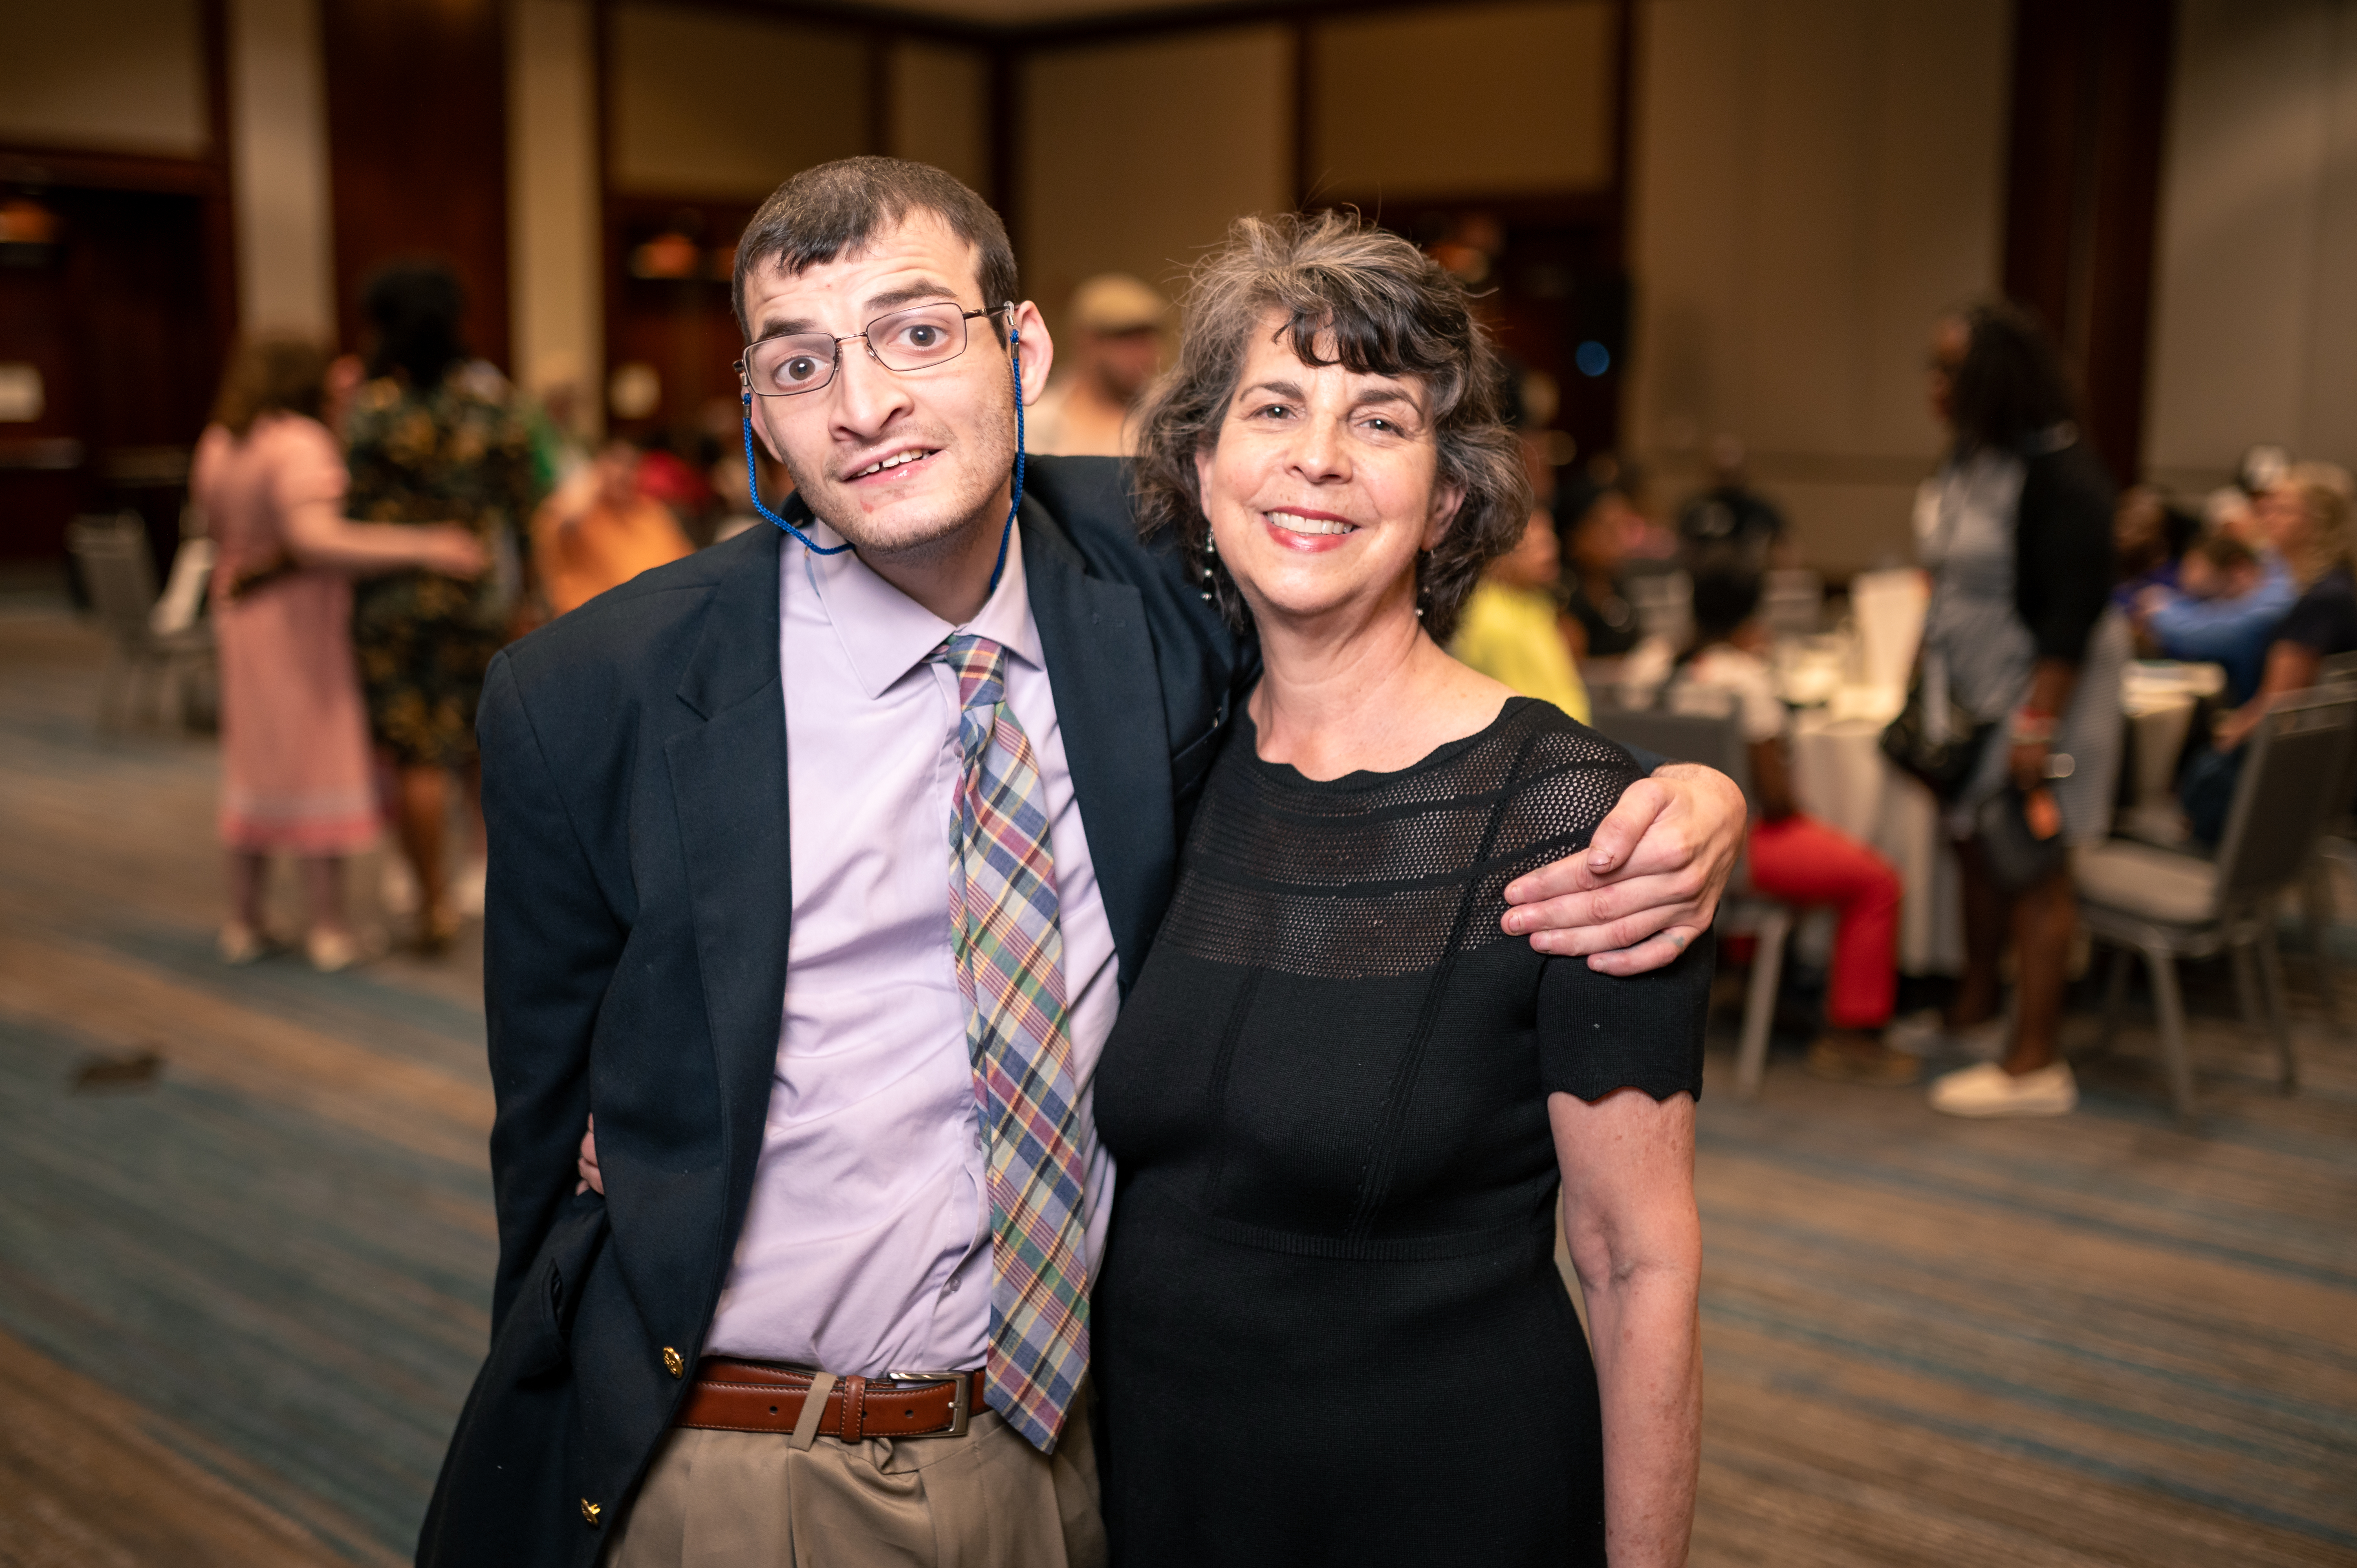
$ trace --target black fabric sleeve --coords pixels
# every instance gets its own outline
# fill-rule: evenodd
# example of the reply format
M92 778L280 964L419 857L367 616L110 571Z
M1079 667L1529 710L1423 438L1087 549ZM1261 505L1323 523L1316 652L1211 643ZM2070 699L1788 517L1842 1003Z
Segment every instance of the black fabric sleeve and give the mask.
M1536 1016L1543 1089L1594 1101L1621 1088L1635 1088L1659 1101L1684 1090L1699 1099L1702 1090L1705 1027L1715 966L1715 943L1706 937L1663 969L1621 979L1593 971L1582 958L1550 958L1542 972Z
M478 724L490 856L484 932L484 990L495 1115L490 1143L500 1248L492 1320L495 1333L514 1302L540 1249L575 1190L576 1153L589 1113L588 1055L591 1031L627 933L601 895L520 693L509 655L502 651L489 667Z
M2038 657L2082 661L2093 629L2108 605L2113 581L2113 491L2110 480L2083 443L2029 459L2018 510L2016 608L2033 636Z
M2318 580L2296 601L2275 630L2275 639L2297 644L2326 659L2357 650L2357 579L2337 568Z

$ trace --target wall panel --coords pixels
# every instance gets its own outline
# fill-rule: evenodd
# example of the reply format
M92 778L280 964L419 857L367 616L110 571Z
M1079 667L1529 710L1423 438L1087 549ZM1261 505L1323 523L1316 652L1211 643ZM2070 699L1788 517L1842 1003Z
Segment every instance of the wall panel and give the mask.
M2299 453L2357 466L2357 5L2349 0L2181 0L2168 147L2164 166L2159 270L2147 455L2147 471L2163 482L2196 490L2222 481L2247 446L2283 442Z
M204 153L209 143L201 21L198 0L18 0L0 7L0 142L193 156Z
M568 381L591 392L583 405L594 413L603 403L594 392L602 380L599 186L597 165L595 19L589 0L512 0L510 15L511 247L514 296L515 371L520 383L534 392Z
M324 75L317 0L232 0L229 7L231 151L242 325L248 330L276 328L331 339L337 332Z
M1146 40L1043 52L1023 67L1020 232L1016 236L1026 291L1043 306L1054 328L1071 288L1093 272L1125 269L1167 288L1205 249L1220 241L1234 216L1291 206L1293 54L1286 29L1272 26L1186 33Z
M1456 5L1320 22L1312 28L1312 121L1307 181L1309 190L1356 198L1505 194L1603 188L1614 179L1615 8L1600 0L1569 3Z
M1926 406L1921 364L1930 328L1942 310L1995 285L2000 240L2009 7L2001 0L1917 7L1899 0L1646 0L1640 7L1631 199L1636 319L1626 445L1659 478L1657 499L1669 504L1699 484L1706 443L1724 432L1746 442L1755 479L1791 510L1805 554L1838 572L1905 552L1911 488L1935 459L1942 436Z
M869 151L869 55L864 36L845 29L778 21L740 12L626 3L611 9L609 47L610 180L614 188L635 194L758 199L804 166Z
M991 181L989 59L977 48L903 39L892 46L889 65L889 145L892 154L939 166L988 197Z

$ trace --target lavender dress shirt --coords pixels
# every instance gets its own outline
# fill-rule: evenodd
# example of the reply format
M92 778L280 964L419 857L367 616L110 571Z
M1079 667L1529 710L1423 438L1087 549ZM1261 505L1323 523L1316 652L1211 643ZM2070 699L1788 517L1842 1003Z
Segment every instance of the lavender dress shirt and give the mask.
M1027 591L1018 536L996 592L971 623L953 628L886 583L850 553L820 557L789 538L780 552L780 641L789 766L792 918L775 1078L748 1210L706 1345L708 1353L809 1364L840 1375L974 1368L983 1364L989 1328L990 1246L981 1133L947 917L952 800L960 764L956 678L926 657L955 629L992 639L1007 648L1006 701L1030 739L1047 797L1087 1172L1083 1216L1092 1278L1103 1255L1112 1197L1113 1165L1093 1133L1092 1076L1117 1008L1115 947L1091 861ZM820 544L840 542L830 529L813 527Z

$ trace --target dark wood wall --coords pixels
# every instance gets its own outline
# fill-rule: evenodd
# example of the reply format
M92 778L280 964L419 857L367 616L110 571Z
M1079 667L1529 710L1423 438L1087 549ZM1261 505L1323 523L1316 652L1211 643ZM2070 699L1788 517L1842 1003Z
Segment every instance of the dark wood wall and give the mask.
M2175 6L2172 0L2018 0L2016 7L2004 282L2007 295L2032 306L2056 334L2084 392L2086 433L2115 478L2129 483L2140 468L2156 252L2158 207Z
M358 297L367 276L390 260L431 256L451 264L466 288L470 306L466 332L471 350L505 369L510 362L510 331L505 47L499 0L324 0L322 11L330 168L334 274L340 335L346 348L360 349L367 341Z

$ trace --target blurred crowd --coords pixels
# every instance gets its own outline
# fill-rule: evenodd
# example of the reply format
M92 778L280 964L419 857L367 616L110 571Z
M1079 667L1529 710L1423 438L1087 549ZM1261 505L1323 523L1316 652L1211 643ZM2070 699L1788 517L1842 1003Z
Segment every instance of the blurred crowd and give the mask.
M387 267L365 286L366 353L333 359L324 345L287 336L257 336L239 345L191 470L191 514L214 548L209 606L219 651L223 774L219 829L228 852L231 912L218 937L224 961L250 963L280 943L264 920L268 865L277 856L299 862L307 912L295 944L323 972L369 958L346 908L346 863L393 833L379 899L420 952L441 952L483 908L485 850L473 724L490 661L505 643L651 568L729 539L761 521L754 486L775 503L789 486L769 455L742 442L730 407L684 437L659 427L635 439L588 437L579 387L563 381L526 397L464 341L465 296L454 274L439 263L408 263ZM1129 415L1160 367L1173 308L1166 296L1135 277L1103 274L1079 286L1066 309L1065 371L1030 415L1026 444L1032 452L1116 455L1127 450Z
M2168 811L2134 825L2145 841L2194 856L2215 856L2262 717L2317 686L2328 660L2357 651L2357 549L2349 473L2267 446L2249 452L2228 487L2186 501L2147 485L2115 491L2079 430L2074 390L2053 343L2027 312L1993 300L1939 323L1928 361L1930 400L1949 437L1936 474L1922 486L1913 521L1921 610L1908 688L1876 693L1889 765L1928 786L1957 866L1964 972L1943 1010L1895 1022L1901 876L1878 849L1809 816L1796 799L1789 755L1796 717L1828 693L1800 689L1782 653L1836 618L1778 507L1746 482L1742 444L1727 435L1710 444L1706 483L1670 511L1655 512L1636 474L1607 455L1556 473L1529 443L1542 497L1520 549L1493 564L1452 647L1469 663L1612 732L1617 713L1651 710L1721 716L1740 734L1754 816L1746 875L1751 891L1798 907L1833 907L1838 918L1810 1069L1831 1078L1903 1085L1943 1055L1980 1058L1932 1084L1933 1106L1959 1115L2060 1115L2078 1096L2058 1042L2070 966L2083 957L2074 865L2115 834L2129 730L2122 696L2132 670L2193 667L2189 688L2211 693L2168 768L2177 785ZM1999 984L2009 948L2014 985L2010 1006Z
M1739 736L1754 816L1745 876L1758 895L1838 912L1812 1069L1839 1079L1901 1085L1943 1048L1985 1058L1932 1083L1932 1104L1962 1115L2061 1113L2077 1096L2056 1041L2076 929L2073 854L2111 836L2122 775L2124 671L2134 658L2217 667L2216 694L2172 765L2177 806L2143 836L2202 851L2222 836L2255 729L2272 703L2316 685L2323 660L2357 651L2350 476L2270 446L2250 451L2230 486L2194 499L2140 485L2117 495L2078 430L2072 388L2052 343L2028 315L2000 300L1940 322L1928 360L1930 400L1950 439L1914 516L1921 608L1912 680L1881 749L1931 789L1958 866L1965 972L1941 1015L1895 1021L1901 877L1886 854L1803 810L1789 762L1794 716L1824 696L1795 691L1779 648L1836 617L1781 510L1749 482L1739 440L1714 439L1699 489L1657 510L1636 470L1608 453L1565 464L1545 378L1509 364L1537 505L1516 548L1489 567L1450 644L1468 664L1609 732L1619 712L1720 714ZM240 349L197 457L191 499L219 549L211 592L222 679L222 836L230 853L231 912L219 940L224 959L246 962L268 949L261 893L269 856L299 858L310 908L301 946L321 970L366 957L343 910L343 863L393 830L382 900L425 951L442 950L482 907L483 843L472 724L489 663L504 642L645 571L752 527L784 478L723 418L692 439L587 440L570 386L524 399L463 341L464 299L447 270L423 263L389 268L367 287L368 352L335 360L315 343L260 338ZM1124 455L1133 449L1135 411L1166 360L1174 312L1163 294L1134 276L1103 274L1078 287L1060 319L1058 377L1025 423L1032 453ZM2006 949L2014 950L2012 1006L1999 992Z

